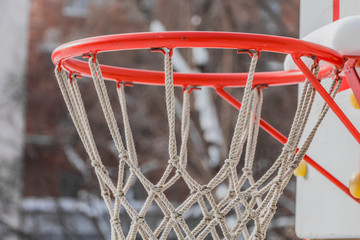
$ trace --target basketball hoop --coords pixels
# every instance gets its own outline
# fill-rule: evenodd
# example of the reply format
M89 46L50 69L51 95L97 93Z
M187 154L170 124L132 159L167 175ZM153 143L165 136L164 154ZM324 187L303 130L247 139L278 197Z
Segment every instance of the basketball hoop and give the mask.
M360 201L349 195L349 189L305 154L321 122L330 107L360 144L360 134L333 100L341 85L340 73L345 62L344 57L334 50L309 42L283 37L253 34L217 32L164 32L162 33L144 33L113 35L83 39L60 46L53 52L52 59L56 66L55 73L65 101L80 137L90 158L100 185L101 193L108 208L111 219L112 239L135 239L138 235L145 239L166 239L172 230L178 239L203 239L210 235L213 239L237 239L242 236L246 239L265 239L266 230L275 212L277 202L299 162L304 159L355 200ZM187 171L187 142L189 134L190 100L191 89L195 87L212 87L223 98L233 105L240 109L228 155L218 173L205 185L200 185ZM137 84L158 85L165 85L167 111L169 127L168 166L157 184L153 184L145 177L138 166L137 156L126 108L124 84L129 82ZM172 60L172 50L176 48L198 48L196 47L230 49L249 53L251 57L249 73L173 73ZM77 83L75 74L92 77L109 130L119 153L119 171L117 185L111 180L98 153ZM263 85L270 86L296 84L304 81L305 87L300 99L288 139L283 136L270 125L260 118L261 112ZM97 54L110 51L133 50L144 49L160 51L164 54L165 72L129 69L98 64ZM254 179L252 174L254 155L259 127L263 128L285 145L281 154L265 174L259 179ZM290 54L300 70L295 71L255 73L255 67L261 52L274 52ZM126 147L123 143L105 86L104 79L116 82L123 122ZM176 147L174 85L184 88L181 146L179 153ZM326 100L319 114L318 120L302 146L298 146L317 91ZM148 195L141 210L137 212L125 196L135 178L143 185ZM163 192L174 185L181 178L190 190L189 196L176 209ZM157 204L165 216L155 230L150 228L145 217L149 207L153 203ZM192 229L185 223L184 214L195 204L199 205L203 216L202 220ZM211 192L224 181L229 183L228 194L217 202ZM244 87L244 96L241 104L223 89L227 87ZM119 214L122 206L132 220L130 229L125 230L121 228ZM234 227L230 228L226 225L226 219L232 210L238 218ZM318 79L333 77L332 85L328 90L324 89ZM243 151L245 147L244 167L241 174L236 169ZM124 166L130 168L130 176L124 180ZM305 57L313 60L310 68L302 61ZM78 56L89 57L88 62L73 59ZM244 189L244 182L250 183L250 188ZM319 61L327 62L320 69Z

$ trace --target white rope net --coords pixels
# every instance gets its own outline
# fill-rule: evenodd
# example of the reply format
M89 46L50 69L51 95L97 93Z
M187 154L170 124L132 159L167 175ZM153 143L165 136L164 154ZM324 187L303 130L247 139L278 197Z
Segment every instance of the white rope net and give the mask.
M326 114L329 108L327 104L323 106L317 121L312 130L301 147L297 150L301 137L311 109L316 92L309 82L305 80L305 86L301 96L287 142L284 146L280 155L262 177L256 180L252 173L256 148L263 95L262 90L253 86L253 79L258 56L256 52L252 56L248 77L242 101L242 106L239 111L228 155L220 169L217 173L206 185L202 185L191 176L187 170L187 144L189 135L190 117L190 89L185 90L183 94L183 106L181 128L181 146L179 152L177 148L175 130L175 102L172 59L169 52L166 52L164 61L165 69L165 85L166 101L169 130L169 156L166 168L159 181L155 184L148 180L139 167L137 155L126 106L124 85L120 84L117 89L123 121L126 146L124 144L111 105L99 63L92 55L89 60L89 65L97 94L109 129L119 155L118 175L116 184L111 178L103 163L94 140L77 82L75 77L68 78L64 69L55 68L55 73L66 104L82 142L88 154L100 185L101 193L109 212L111 225L111 239L169 239L172 231L173 238L180 239L246 239L257 240L265 238L267 228L276 210L277 202L290 179L294 170L303 158L311 142L320 123ZM175 207L163 193L181 179L184 181L191 192L180 205ZM140 210L135 208L126 196L134 181L139 181L147 192L147 196ZM154 230L147 221L146 215L152 204L156 204L164 216ZM194 228L187 224L184 214L196 205L200 207L202 215L201 219ZM223 183L228 184L228 192L221 200L214 196L214 189ZM124 230L121 225L120 212L122 207L131 219L131 224L129 229ZM333 98L339 88L341 79L334 78L329 92ZM225 221L231 212L236 214L236 224L230 228ZM316 77L319 70L318 66L311 69ZM242 171L237 170L240 161L244 161ZM126 167L130 170L130 174L125 174Z

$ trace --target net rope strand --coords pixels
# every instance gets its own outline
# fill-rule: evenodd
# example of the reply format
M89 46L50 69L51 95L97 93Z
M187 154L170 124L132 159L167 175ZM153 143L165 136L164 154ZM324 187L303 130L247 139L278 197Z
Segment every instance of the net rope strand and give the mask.
M302 137L313 104L316 91L306 79L287 141L278 157L260 179L254 179L253 172L263 97L262 88L253 87L253 79L259 54L253 51L241 107L239 111L229 149L228 157L214 177L207 184L202 185L191 176L187 170L188 156L187 150L190 128L191 88L184 88L183 95L180 147L178 152L176 141L175 120L175 97L173 79L173 65L170 51L164 51L165 84L165 99L169 130L168 158L165 169L157 183L152 183L141 171L126 105L125 85L120 82L117 86L117 94L121 112L124 131L124 143L118 126L98 60L92 55L89 59L89 65L95 89L107 124L119 156L118 174L115 185L103 163L95 143L76 78L67 75L65 69L56 67L55 73L62 95L81 140L90 159L99 183L101 194L110 214L111 240L156 239L167 239L171 238L192 240L199 239L238 239L241 235L244 239L255 240L265 239L268 226L276 210L276 205L294 170L305 155L318 128L330 108L325 102L314 125L307 137ZM163 192L175 185L179 180L183 180L190 193L176 208ZM127 200L126 195L136 180L141 183L148 194L141 208L137 209ZM152 205L157 205L164 216L155 228L151 228L146 218ZM202 218L191 229L183 215L196 205L201 209ZM341 86L341 78L335 77L328 91L333 99ZM132 220L129 229L122 228L120 216L122 208ZM212 194L222 184L228 185L227 194L219 199ZM234 213L237 219L233 227L229 227L225 220ZM317 77L319 68L315 61L311 71ZM243 161L241 172L237 171L239 164ZM297 152L301 138L305 139Z

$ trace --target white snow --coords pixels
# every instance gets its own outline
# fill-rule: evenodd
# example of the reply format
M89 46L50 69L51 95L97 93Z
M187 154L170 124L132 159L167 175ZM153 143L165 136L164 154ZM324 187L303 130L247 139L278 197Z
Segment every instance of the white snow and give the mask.
M304 40L322 45L333 49L344 55L360 55L360 29L359 31L360 23L360 16L350 16L339 19L339 20L324 26L310 33L303 38ZM288 55L285 60L284 65L284 70L294 70L298 69L292 59L290 55ZM312 62L312 60L306 58L305 63L309 66Z
M96 209L103 213L107 213L106 205L104 203L102 199L98 198L92 198L89 206L89 202L85 201L78 200L73 198L63 197L56 199L49 197L46 198L25 198L22 203L22 210L28 213L34 212L38 212L53 213L57 212L59 207L63 212L80 212L88 216L93 216L94 209L90 207L91 204Z

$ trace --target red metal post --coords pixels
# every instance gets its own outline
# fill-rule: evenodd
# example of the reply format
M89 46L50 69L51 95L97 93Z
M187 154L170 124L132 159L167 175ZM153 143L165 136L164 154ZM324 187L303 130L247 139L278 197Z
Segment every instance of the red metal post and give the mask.
M340 0L333 0L333 21L335 21L339 19L340 17Z

